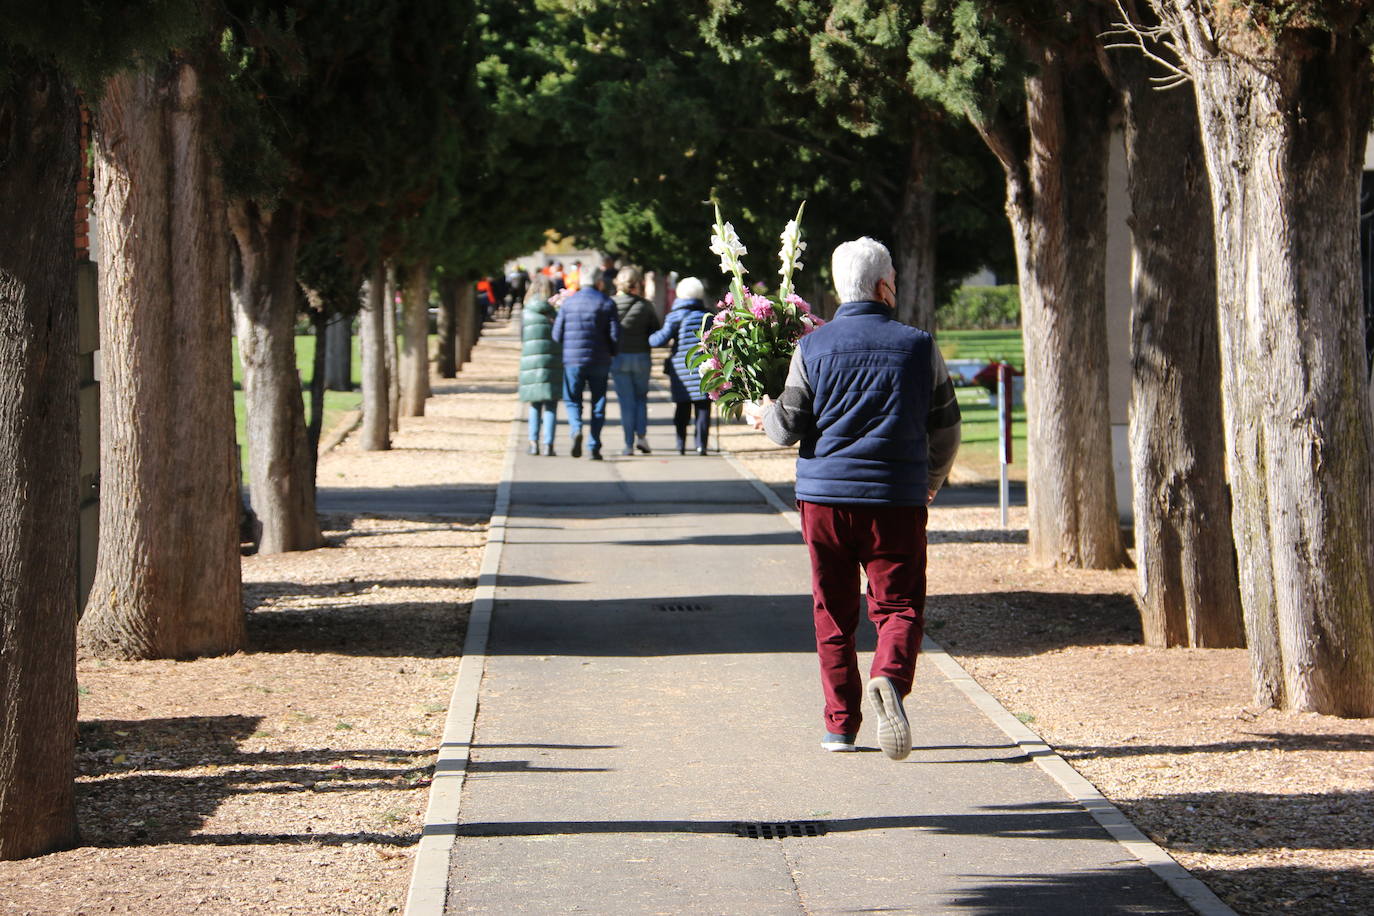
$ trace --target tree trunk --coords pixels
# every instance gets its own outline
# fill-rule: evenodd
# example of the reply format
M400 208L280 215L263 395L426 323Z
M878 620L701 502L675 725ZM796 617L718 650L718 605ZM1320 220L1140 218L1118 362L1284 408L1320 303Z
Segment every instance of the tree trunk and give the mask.
M324 336L325 344L325 369L324 376L326 389L333 391L353 391L352 366L352 315L336 312L330 319Z
M1368 46L1351 35L1314 30L1279 32L1265 68L1201 45L1194 10L1177 13L1191 26L1189 55L1207 59L1192 69L1215 212L1224 405L1236 548L1256 699L1285 708L1348 716L1374 716L1374 424L1370 417L1359 286L1357 221L1360 172L1368 130L1371 80Z
M404 338L400 366L401 384L400 411L403 416L415 417L424 416L425 402L429 395L428 322L428 307L430 284L429 266L423 262L406 269L403 290Z
M327 369L328 329L332 319L322 311L311 311L311 317L316 345L314 350L310 388L311 406L307 428L308 453L318 462L318 451L323 429L323 419Z
M73 846L78 839L74 800L74 754L77 716L76 645L78 444L76 255L73 228L79 166L78 107L72 86L57 71L9 57L10 79L0 91L0 224L8 228L0 234L0 482L0 736L0 860L25 858Z
M1132 335L1132 403L1130 421L1136 554L1139 567L1138 603L1146 645L1222 648L1244 646L1244 633L1226 480L1211 205L1194 99L1188 90L1162 92L1148 81L1154 67L1137 51L1113 54L1113 65L1125 105L1125 138L1134 248Z
M388 415L391 432L399 432L400 400L400 380L398 352L398 336L396 314L397 288L395 267L388 266L386 270L384 320L384 354L386 362L388 389Z
M99 542L95 579L80 628L81 645L91 655L114 658L186 658L235 652L246 642L240 580L237 450L234 426L224 199L205 127L205 103L196 69L184 61L110 78L94 118L95 198L99 261L101 358L101 486Z
M371 272L363 288L364 303L360 313L360 341L362 365L362 418L360 446L363 450L390 450L389 384L385 353L385 287L384 270L379 263Z
M935 236L934 213L935 194L928 182L931 165L931 152L926 134L919 125L911 144L908 172L895 225L897 289L897 320L931 332L935 331Z
M437 351L437 372L441 378L455 378L458 370L457 355L457 309L458 283L451 274L446 274L439 280L439 303L437 329L438 342Z
M477 310L475 302L475 290L472 282L464 280L459 282L459 293L457 307L459 331L459 362L460 366L470 361L473 348L475 344L475 331L477 319Z
M1025 352L1028 464L1029 544L1033 563L1088 568L1116 568L1125 562L1116 507L1107 394L1107 353L1105 307L1106 170L1110 132L1111 93L1094 59L1072 62L1064 55L1041 50L1036 74L1025 79L1030 147L1027 154L1016 152L1005 131L997 135L986 124L977 125L1007 171L1007 207L1017 256Z
M243 372L249 454L250 497L263 529L258 552L268 554L317 548L322 541L315 509L314 457L307 440L301 381L296 361L294 331L297 308L296 254L300 228L300 206L283 203L276 211L263 210L252 200L234 201L228 209L235 239L233 281L236 322Z

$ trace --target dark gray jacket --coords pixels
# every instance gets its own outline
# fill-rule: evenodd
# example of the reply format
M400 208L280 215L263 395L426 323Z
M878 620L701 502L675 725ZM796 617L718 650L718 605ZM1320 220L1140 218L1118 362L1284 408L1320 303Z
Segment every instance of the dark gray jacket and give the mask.
M651 303L639 296L622 292L613 297L619 316L621 328L619 343L619 354L648 353L650 349L649 336L660 328L661 324L656 311Z

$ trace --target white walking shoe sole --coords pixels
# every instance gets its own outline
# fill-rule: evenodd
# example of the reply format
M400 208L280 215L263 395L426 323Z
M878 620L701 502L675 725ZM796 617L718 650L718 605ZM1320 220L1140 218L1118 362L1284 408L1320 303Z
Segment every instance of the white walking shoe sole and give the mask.
M907 757L911 750L910 728L901 699L888 677L872 677L867 687L867 695L878 721L878 743L885 755L894 760L901 760Z

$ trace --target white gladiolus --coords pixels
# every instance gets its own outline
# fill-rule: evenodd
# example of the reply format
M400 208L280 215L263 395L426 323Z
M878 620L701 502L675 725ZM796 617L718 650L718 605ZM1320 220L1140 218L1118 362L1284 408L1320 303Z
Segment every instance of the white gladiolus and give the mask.
M722 220L718 203L716 204L714 229L711 239L710 251L721 258L721 272L732 275L731 291L736 302L743 302L744 292L743 275L747 272L739 259L748 252L731 223Z
M746 248L741 242L737 233L730 222L725 222L723 226L717 225L718 232L711 236L710 251L721 258L721 267L722 273L732 273L737 271L742 274L747 272L739 260L744 255L748 253Z
M795 218L787 223L780 237L782 244L779 254L781 264L779 272L781 279L779 295L784 298L794 292L792 278L794 271L802 269L803 264L800 260L801 252L805 250L807 243L800 241L800 223L805 204L803 200Z

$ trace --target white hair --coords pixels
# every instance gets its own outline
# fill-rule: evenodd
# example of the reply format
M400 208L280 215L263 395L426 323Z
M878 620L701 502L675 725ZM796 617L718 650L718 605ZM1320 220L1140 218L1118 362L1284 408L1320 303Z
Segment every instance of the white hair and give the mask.
M893 278L894 271L890 253L884 245L869 237L863 237L837 246L832 255L831 269L837 295L841 303L875 298L878 281Z
M705 291L703 283L697 277L685 277L677 284L675 292L676 298L683 299L705 299Z

